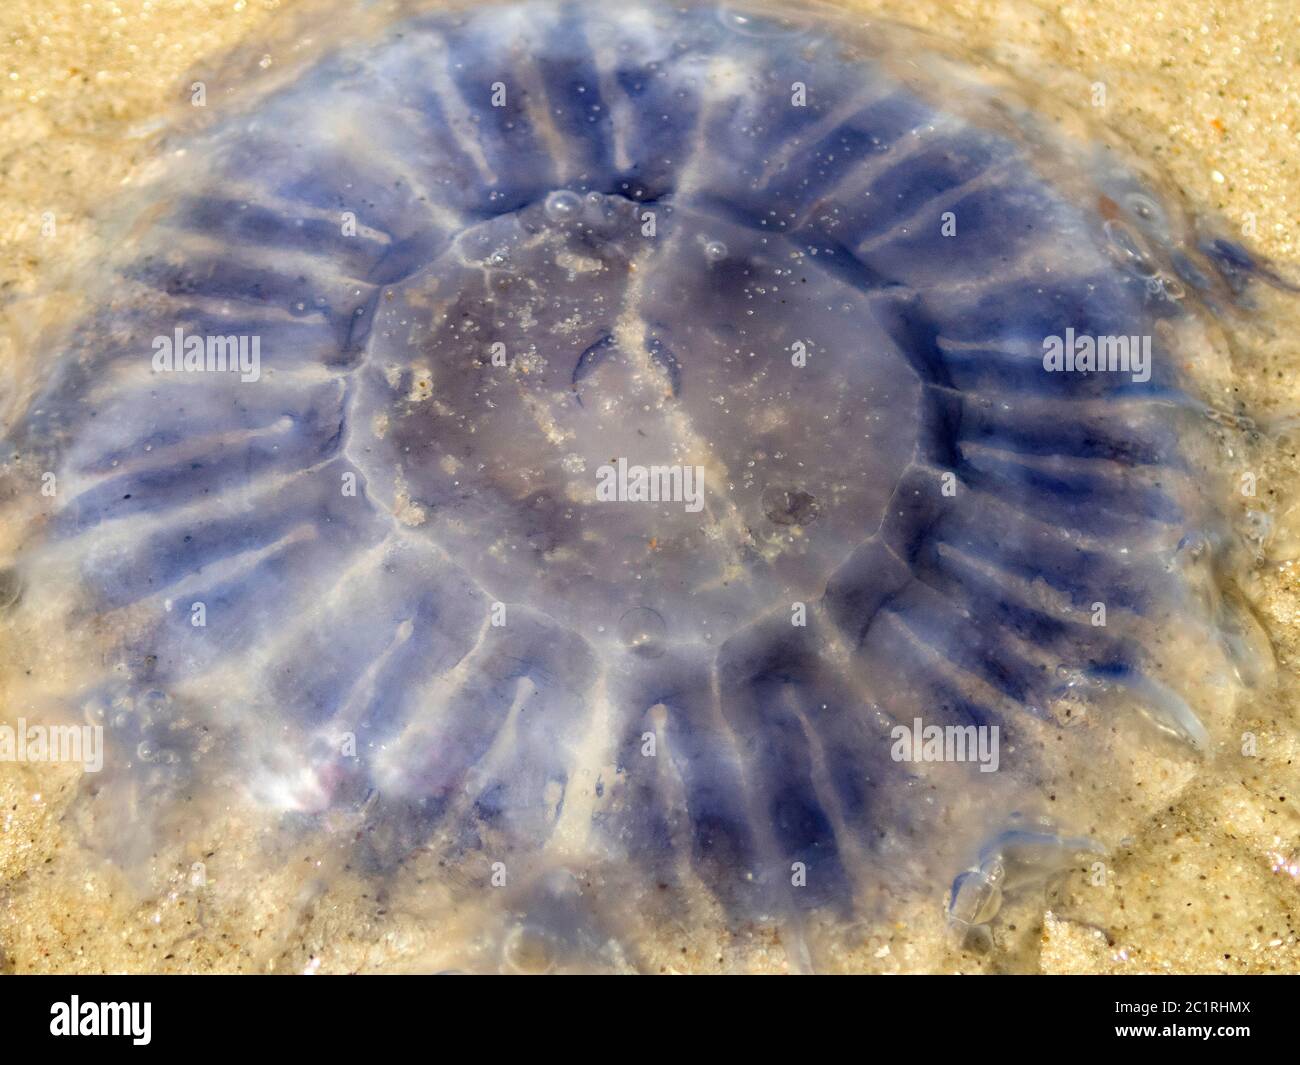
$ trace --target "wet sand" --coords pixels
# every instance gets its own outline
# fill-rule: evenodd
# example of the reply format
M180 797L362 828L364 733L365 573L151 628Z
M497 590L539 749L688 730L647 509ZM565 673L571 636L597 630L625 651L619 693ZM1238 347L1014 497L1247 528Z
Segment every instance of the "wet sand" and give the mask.
M1248 456L1260 483L1256 498L1239 501L1242 521L1261 530L1244 588L1276 651L1277 680L1236 708L1237 724L1257 737L1256 757L1223 750L1187 781L1154 756L1149 767L1151 786L1173 795L1111 859L1104 887L1074 875L1049 902L1008 914L1007 951L986 958L953 950L943 938L937 912L854 945L843 965L868 971L1269 972L1300 972L1300 823L1296 768L1300 763L1300 681L1293 666L1300 649L1300 510L1295 512L1300 368L1296 307L1266 292L1259 328L1242 325L1212 404L1233 415L1245 412L1262 428ZM1193 213L1217 215L1245 234L1243 241L1283 265L1300 263L1300 30L1292 0L1151 3L899 2L857 4L930 30L1006 66L1059 98L1084 106L1099 82L1106 87L1101 120L1130 143L1136 156L1161 165ZM0 763L0 971L366 971L407 968L437 953L415 903L377 902L340 854L307 848L268 863L261 828L218 817L184 857L207 864L212 884L202 896L186 891L187 864L161 871L172 887L142 903L113 867L80 855L78 818L67 816L79 770ZM189 73L233 47L255 54L265 33L310 10L311 0L91 0L7 0L0 19L0 394L19 392L38 326L75 313L79 298L56 282L104 247L94 219L152 150L153 138L188 93ZM67 654L0 631L0 715L16 717L34 682L68 672ZM679 967L708 968L717 961L703 946Z

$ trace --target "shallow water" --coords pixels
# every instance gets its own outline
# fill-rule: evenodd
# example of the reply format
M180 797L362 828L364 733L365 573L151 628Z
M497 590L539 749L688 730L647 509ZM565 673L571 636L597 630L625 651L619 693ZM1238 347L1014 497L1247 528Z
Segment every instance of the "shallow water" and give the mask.
M563 926L588 906L566 901L567 888L552 884L553 872L532 872L524 896L472 904L475 871L464 868L448 875L440 853L402 823L373 814L373 807L344 805L331 811L324 835L314 828L289 838L232 802L208 780L196 791L215 827L199 833L182 817L179 836L113 832L92 803L68 801L58 862L60 873L99 892L127 869L135 880L119 889L125 899L143 886L145 899L158 899L153 941L169 944L167 965L195 965L214 948L209 927L263 928L264 945L252 952L243 946L221 964L365 967L498 965L500 957L532 956L512 939L515 913L539 908L555 926ZM1151 910L1188 909L1178 895L1184 879L1156 863L1179 803L1190 803L1185 822L1220 845L1237 828L1198 797L1216 792L1222 804L1224 780L1268 775L1270 765L1287 760L1292 732L1269 727L1272 704L1233 701L1241 686L1227 664L1216 672L1200 653L1207 641L1198 626L1167 625L1138 637L1179 683L1206 722L1215 754L1209 766L1157 741L1138 722L1060 760L1050 752L1051 732L1034 742L1046 749L1028 776L1011 773L1003 803L1007 812L1035 798L1042 818L1058 827L1105 838L1111 856L1098 884L1080 866L1046 924L1046 965L1062 967L1158 964L1145 954L1163 916L1135 929L1114 912L1149 892L1144 869L1160 870ZM690 903L687 919L670 911L645 926L620 911L603 918L614 923L621 956L602 960L614 967L743 968L932 968L1034 964L1043 894L1032 891L995 924L996 949L986 956L957 953L943 934L942 885L978 851L980 825L953 825L950 818L941 831L927 830L922 852L890 865L890 877L871 890L894 896L901 909L888 913L860 898L856 924L814 922L802 927L799 950L790 951L790 922L756 920L735 932L705 894ZM1279 441L1241 432L1239 404L1213 401L1216 390L1239 388L1224 334L1196 316L1175 341L1197 392L1222 412L1214 423L1182 433L1182 447L1202 475L1192 481L1212 512L1220 512L1225 526L1224 543L1242 546L1223 554L1229 588L1244 583L1263 605L1270 588L1251 587L1252 554L1250 513L1276 480L1265 471L1257 496L1234 500L1233 486L1241 474L1277 457ZM1286 817L1265 803L1251 808L1252 838L1246 850L1263 896L1287 881ZM1250 609L1235 590L1226 608L1203 597L1225 580L1188 576L1211 623L1247 645L1256 666L1269 655L1248 620ZM56 687L78 686L73 657L63 640L61 614L37 600L39 608L55 618L56 635L40 629L49 619L29 620L25 648L41 647L46 667L33 670ZM20 878L13 896L25 918L25 942L39 941L40 888ZM1283 306L1261 290L1253 328L1280 332ZM1201 872L1222 853L1199 853L1182 842L1173 845L1192 876L1223 876ZM279 873L261 880L265 909L290 913L265 924L255 898L248 908L249 879L272 867ZM1231 344L1239 351L1263 347L1248 326L1227 314ZM1256 731L1262 752L1253 763L1232 757L1242 730ZM1294 936L1267 923L1235 933L1239 941L1266 935L1293 949ZM1191 920L1215 927L1209 937L1223 937L1223 907L1206 902ZM267 849L294 847L309 875L268 856ZM106 784L99 809L135 821ZM89 632L87 658L121 633ZM39 964L20 936L13 964L25 968ZM1050 177L1063 185L1079 180L1075 168L1056 167ZM622 887L627 873L619 862L602 887ZM1270 691L1260 676L1247 678L1256 698ZM92 853L80 855L70 844L79 833ZM575 866L589 876L590 858L579 850ZM132 954L118 966L157 964ZM87 964L109 967L101 946ZM139 837L151 844L144 855L128 844ZM1266 843L1272 817L1281 833ZM1045 100L1033 101L1041 113L1048 113ZM1076 731L1069 742L1088 745ZM220 764L220 751L203 764ZM247 783L246 763L236 776ZM160 897L158 883L171 885Z

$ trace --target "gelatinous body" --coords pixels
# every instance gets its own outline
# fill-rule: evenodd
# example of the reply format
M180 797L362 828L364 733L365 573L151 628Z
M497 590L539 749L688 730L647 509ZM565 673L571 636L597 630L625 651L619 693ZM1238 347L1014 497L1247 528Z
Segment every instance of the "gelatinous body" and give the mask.
M78 600L67 616L108 646L103 680L80 700L110 728L120 774L145 806L165 807L219 779L263 807L319 816L344 806L403 821L405 846L433 847L457 873L463 907L508 884L498 965L518 969L590 965L656 926L733 928L742 920L786 929L792 964L817 964L825 927L886 913L900 892L941 907L947 882L1018 811L1052 815L1052 830L1094 836L1086 784L1137 710L1192 751L1212 745L1212 727L1180 695L1169 622L1215 643L1194 560L1218 535L1193 399L1179 368L1204 306L1229 300L1253 266L1231 244L1197 246L1139 179L918 42L818 13L544 1L419 14L319 58L282 86L222 102L148 188L152 209L125 239L111 296L65 340L42 391L11 435L17 451L60 484L47 527L21 564L27 580L71 572Z

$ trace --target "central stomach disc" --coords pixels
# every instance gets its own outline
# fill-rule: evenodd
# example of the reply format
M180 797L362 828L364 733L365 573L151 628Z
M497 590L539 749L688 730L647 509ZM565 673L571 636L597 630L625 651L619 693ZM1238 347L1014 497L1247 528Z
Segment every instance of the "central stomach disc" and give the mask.
M889 289L855 284L827 270L817 247L750 229L663 200L648 204L620 195L563 192L465 231L428 268L387 290L376 314L360 379L350 451L366 475L367 489L418 535L430 538L494 597L542 609L559 621L616 639L620 620L635 608L656 612L671 643L717 642L763 615L818 596L852 548L877 531L904 469L929 458L918 444L926 418L920 381L876 319L875 304L891 305Z

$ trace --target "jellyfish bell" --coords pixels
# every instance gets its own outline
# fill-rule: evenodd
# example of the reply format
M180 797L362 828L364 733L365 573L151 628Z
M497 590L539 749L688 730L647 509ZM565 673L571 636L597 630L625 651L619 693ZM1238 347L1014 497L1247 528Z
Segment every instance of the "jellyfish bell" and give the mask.
M344 839L364 872L464 937L439 947L437 966L532 972L599 964L649 968L684 935L722 944L725 965L759 964L731 929L767 928L791 969L839 965L854 927L941 910L955 870L949 913L971 927L994 921L1004 898L1102 845L1086 836L1133 783L1124 753L1169 741L1186 772L1227 733L1230 709L1199 694L1206 673L1229 678L1249 641L1220 608L1225 562L1207 575L1185 545L1227 559L1222 487L1235 471L1215 447L1186 364L1265 270L1235 244L1202 239L1151 183L932 41L827 9L533 0L448 9L416 4L398 20L324 38L288 72L251 83L183 131L122 206L128 237L99 265L92 311L60 334L31 401L8 429L12 479L57 478L15 562L24 592L10 606L68 667L65 700L102 720L109 744L90 836L136 869L185 867L214 810L238 810L296 838ZM896 757L895 728L943 735L935 757ZM1054 822L1009 835L1013 812L1051 807ZM315 875L326 885L355 867L342 858Z

